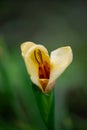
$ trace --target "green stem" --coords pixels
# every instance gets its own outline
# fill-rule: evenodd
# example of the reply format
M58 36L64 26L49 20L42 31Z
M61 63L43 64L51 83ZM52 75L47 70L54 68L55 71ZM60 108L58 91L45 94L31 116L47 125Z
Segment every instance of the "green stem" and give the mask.
M33 92L35 96L35 97L38 107L39 110L42 118L48 130L52 130L50 129L54 130L54 119L55 115L54 117L55 111L55 104L54 95L54 91L49 92L51 93L46 94L42 93L42 91L34 84L32 84Z
M54 130L55 128L55 103L54 94L54 90L53 93L53 97L51 106L49 114L48 127L47 125L48 129L48 130L52 130L50 129Z

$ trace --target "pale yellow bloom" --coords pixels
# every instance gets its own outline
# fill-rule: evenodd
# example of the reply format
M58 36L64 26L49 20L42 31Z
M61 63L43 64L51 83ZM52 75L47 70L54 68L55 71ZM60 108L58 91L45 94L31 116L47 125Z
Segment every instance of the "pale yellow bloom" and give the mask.
M43 45L39 45L32 42L25 42L21 44L21 47L22 55L24 59L28 72L33 83L37 85L42 91L42 92L46 93L52 90L54 86L56 80L67 67L72 61L73 56L72 53L71 47L69 46L59 48L51 52L50 58L47 50Z

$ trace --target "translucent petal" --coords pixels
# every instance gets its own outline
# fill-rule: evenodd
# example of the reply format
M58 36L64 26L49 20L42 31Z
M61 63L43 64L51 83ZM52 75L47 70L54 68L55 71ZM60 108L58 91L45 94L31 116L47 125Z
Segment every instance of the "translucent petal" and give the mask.
M55 50L51 52L51 59L50 57L51 67L50 78L47 89L49 89L51 83L52 85L53 81L54 83L55 81L63 72L68 66L72 61L73 56L72 53L71 47L67 46L66 47L62 47Z

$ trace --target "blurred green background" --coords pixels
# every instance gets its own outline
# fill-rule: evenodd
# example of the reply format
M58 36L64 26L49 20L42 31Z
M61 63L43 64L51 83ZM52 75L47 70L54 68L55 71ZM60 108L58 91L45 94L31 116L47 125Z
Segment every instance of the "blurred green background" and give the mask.
M87 85L86 87L87 79L86 81L87 73L87 1L82 0L78 1L73 0L73 1L66 0L66 1L62 0L54 1L50 0L44 1L33 1L25 0L27 1L21 0L22 1L1 0L0 3L0 130L20 130L46 130L45 126L42 120L36 104L34 95L33 94L28 74L26 70L24 62L21 56L20 48L20 44L25 41L31 41L36 43L45 45L49 49L49 53L53 50L59 47L67 45L71 46L73 51L73 58L74 56L73 62L59 78L57 81L55 88L55 130L87 130Z

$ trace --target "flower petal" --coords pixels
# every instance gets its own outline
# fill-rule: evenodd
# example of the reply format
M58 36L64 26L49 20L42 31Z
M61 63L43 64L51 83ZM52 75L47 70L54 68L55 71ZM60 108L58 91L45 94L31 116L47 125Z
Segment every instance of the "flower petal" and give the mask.
M68 66L72 61L73 56L72 53L71 47L67 46L66 47L62 47L55 50L51 52L51 59L50 57L51 67L50 78L47 89L48 89L49 86L50 88L50 83L51 85L54 81L55 83L55 80L59 77L62 72L63 74L63 72Z
M21 46L22 56L24 57L30 48L36 44L32 42L25 42L21 44Z
M43 55L43 59L48 60L46 61L50 61L49 58L48 52L46 48L45 47L41 45L37 45L33 43L26 43L26 45L24 45L24 50L22 46L22 54L24 58L27 69L31 79L33 83L37 85L39 88L40 86L40 88L43 92L43 89L41 85L39 80L38 67L39 66L38 63L38 61L39 63L41 59L40 58L37 52L39 49L42 55ZM26 48L28 47L28 49ZM36 55L35 53L36 51ZM27 44L27 47L26 46Z

